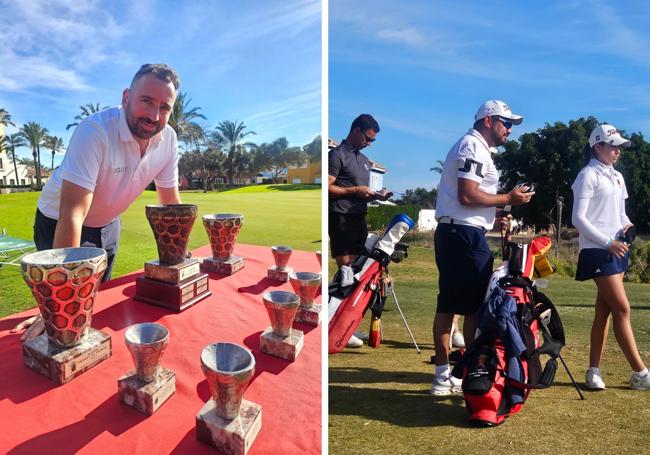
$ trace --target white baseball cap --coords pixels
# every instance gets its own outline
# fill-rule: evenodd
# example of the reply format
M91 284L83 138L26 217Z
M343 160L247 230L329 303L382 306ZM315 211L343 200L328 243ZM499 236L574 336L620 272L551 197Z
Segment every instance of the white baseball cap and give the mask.
M523 117L512 113L509 106L504 102L497 100L489 100L482 104L479 108L475 116L475 121L491 116L498 116L511 121L513 124L518 125L522 123Z
M614 126L607 124L602 124L594 129L591 133L589 139L589 144L591 148L598 143L603 142L612 145L622 147L629 147L632 142L624 138L623 138Z

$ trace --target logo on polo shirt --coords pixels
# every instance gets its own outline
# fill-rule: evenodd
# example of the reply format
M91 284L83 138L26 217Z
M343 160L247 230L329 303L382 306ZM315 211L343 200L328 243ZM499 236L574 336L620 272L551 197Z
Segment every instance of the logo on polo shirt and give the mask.
M115 167L113 170L113 174L117 174L126 172L127 168L126 166L118 166L120 167Z

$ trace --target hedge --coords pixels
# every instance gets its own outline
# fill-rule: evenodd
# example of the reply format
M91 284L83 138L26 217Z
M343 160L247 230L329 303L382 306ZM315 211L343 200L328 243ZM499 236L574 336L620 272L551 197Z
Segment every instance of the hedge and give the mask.
M417 223L420 207L415 205L406 205L392 206L382 205L377 207L371 205L368 209L366 220L370 231L374 231L383 230L389 223L396 214L406 214Z

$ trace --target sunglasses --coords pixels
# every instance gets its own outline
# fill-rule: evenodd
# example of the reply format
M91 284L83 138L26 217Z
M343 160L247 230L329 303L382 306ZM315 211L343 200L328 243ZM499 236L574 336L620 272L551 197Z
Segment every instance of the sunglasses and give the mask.
M368 136L368 135L359 128L359 130L362 134L363 135L366 142L367 143L371 143L375 141L376 139L377 138L372 138Z
M512 121L506 120L500 117L496 117L496 119L502 123L506 129L511 129L513 125L513 123Z

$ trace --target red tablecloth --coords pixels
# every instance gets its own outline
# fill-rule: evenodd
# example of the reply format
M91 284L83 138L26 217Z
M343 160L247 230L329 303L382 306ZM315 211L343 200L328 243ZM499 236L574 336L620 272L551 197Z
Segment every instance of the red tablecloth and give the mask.
M214 449L195 439L195 416L211 395L200 367L200 353L203 347L217 341L228 341L246 345L256 357L256 373L243 398L262 405L262 428L249 454L321 454L321 361L321 326L315 328L299 324L293 326L305 332L304 348L293 363L261 353L259 349L259 335L270 323L262 302L262 292L274 289L291 290L290 283L280 284L266 280L266 269L274 263L270 248L238 244L235 253L245 257L245 268L230 277L213 275L209 282L213 295L178 314L162 308L133 300L136 273L104 283L96 299L92 327L112 335L112 356L61 387L23 365L19 336L8 332L11 328L34 310L4 318L0 322L0 452L35 454L40 453L109 453L113 454L158 453L216 453ZM117 393L117 378L134 367L124 342L124 332L129 325L142 322L159 322L170 330L170 343L162 359L162 365L176 372L176 393L150 417L120 402ZM294 251L289 263L296 271L320 271L315 253ZM195 257L211 255L207 246L193 252Z

